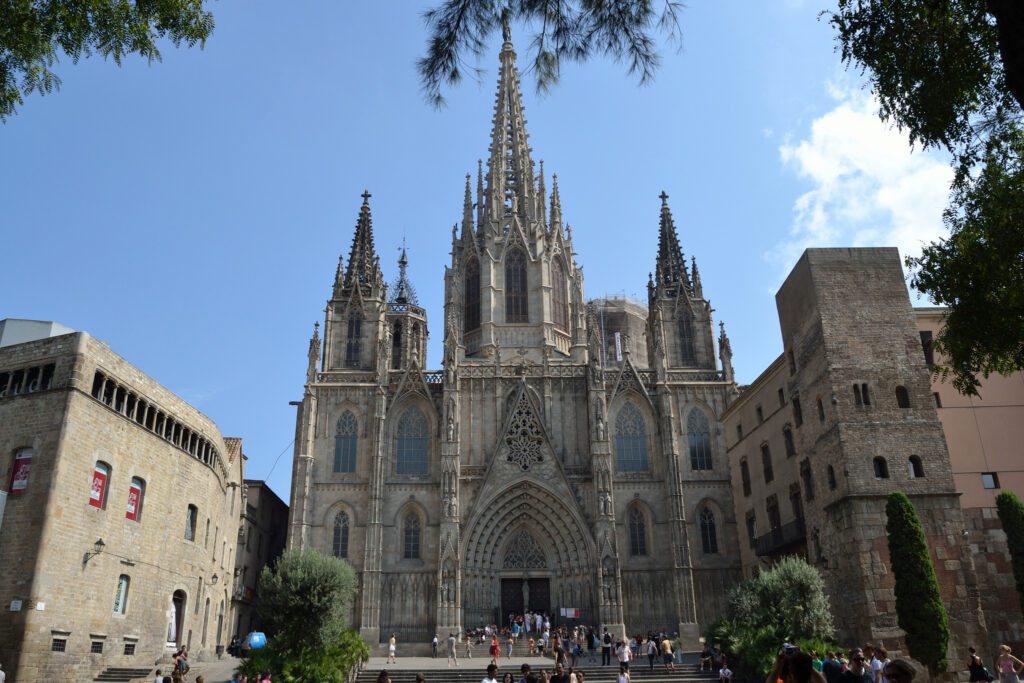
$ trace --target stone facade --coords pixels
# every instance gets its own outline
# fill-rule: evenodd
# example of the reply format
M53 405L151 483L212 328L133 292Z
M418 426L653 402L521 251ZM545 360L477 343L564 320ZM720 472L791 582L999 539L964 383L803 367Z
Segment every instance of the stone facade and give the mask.
M235 619L232 634L243 638L252 631L264 631L263 622L253 605L258 591L260 574L265 566L272 565L285 549L288 524L288 506L262 481L245 479L243 488L244 492L241 523L238 529L232 597ZM226 441L241 441L234 438Z
M889 570L885 507L889 491L903 490L913 501L926 535L951 626L950 659L957 662L967 646L986 642L987 636L974 557L965 532L968 524L962 511L942 427L934 402L917 323L908 297L897 249L809 249L804 253L776 296L785 351L724 413L737 511L745 519L748 528L741 552L747 575L784 554L799 553L815 564L824 576L841 642L877 642L897 651L903 647L894 609L893 579Z
M368 192L364 194L347 267L340 260L321 338L317 329L309 346L305 392L297 417L288 545L344 557L358 573L360 590L351 619L369 642L379 642L395 632L401 642L427 641L433 634L500 621L509 611L579 609L580 620L622 632L668 628L695 640L701 625L721 614L723 592L740 576L737 531L720 415L735 392L727 338L721 334L721 365L716 353L713 323L695 262L685 262L664 193L655 277L648 283L648 306L618 300L586 302L582 275L563 214L555 175L549 199L542 165L536 174L527 139L512 44L505 40L487 169L479 169L475 194L467 175L461 225L452 231L452 259L445 272L443 370L425 370L427 319L404 275L404 253L397 284L386 289L374 247ZM619 332L622 361L615 356L614 333Z
M241 494L242 460L228 458L228 449L214 423L87 333L77 332L0 347L0 470L7 493L0 526L0 653L11 680L91 680L100 669L111 666L148 668L179 644L188 644L196 657L210 654L230 636L230 579Z

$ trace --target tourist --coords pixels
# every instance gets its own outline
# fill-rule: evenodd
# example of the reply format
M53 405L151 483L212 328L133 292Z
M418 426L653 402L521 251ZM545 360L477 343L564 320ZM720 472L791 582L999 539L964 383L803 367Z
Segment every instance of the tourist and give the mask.
M515 681L512 672L506 672L503 676L502 683L515 683Z
M888 661L883 673L885 679L894 683L911 683L916 675L917 671L913 664L908 660L901 658Z
M439 640L437 634L434 634L432 641L432 658L437 658Z
M506 647L506 653L507 659L511 659L512 652L514 643L514 639L511 635L507 640Z
M969 679L970 683L977 683L982 682L989 683L995 678L985 666L981 658L977 655L974 647L968 647L969 657L967 664L970 675Z
M999 673L1001 683L1017 683L1017 676L1024 667L1024 662L1015 657L1011 653L1011 648L1004 644L999 647L1000 654L996 662L997 669Z
M205 683L204 676L200 675L195 679L195 683Z
M722 666L719 670L719 679L720 683L730 683L733 675L732 670L728 666L727 662L723 660Z
M155 678L154 683L163 683L164 675L163 677L162 672L159 668L155 672Z
M632 654L627 642L625 641L619 641L617 645L616 652L617 659L620 665L620 669L624 665L628 672L630 659Z
M661 643L661 649L664 663L667 672L674 673L676 670L674 660L674 655L671 641L666 636Z
M700 656L700 671L704 671L706 666L709 671L711 670L712 660L712 654L710 649L706 642L705 643Z
M571 666L574 668L578 666L579 662L582 652L581 648L581 644L579 640L576 640L571 643L570 649L571 655Z
M866 659L862 648L854 648L849 651L849 668L843 672L841 679L841 683L873 683L870 671L865 668Z
M376 683L392 683L388 672L385 668L384 670L381 670L376 679Z
M620 662L620 668L619 672L617 676L616 683L630 683L630 675L629 670L628 661L626 662Z
M521 666L521 678L517 683L528 683L528 680L531 675L531 668L529 664L523 663Z
M486 676L482 679L481 683L498 683L496 679L498 668L495 663L492 663L487 666L486 672Z
M826 658L822 665L822 673L828 683L839 683L844 669L842 664L836 657L836 653L830 650L826 652Z
M655 658L658 652L658 647L653 636L649 636L646 645L646 652L649 663L649 670L653 671Z
M447 649L448 667L450 668L453 661L454 661L457 668L459 665L456 652L457 642L453 632L450 632L447 642Z
M610 665L610 658L612 638L606 627L602 639L602 666Z
M465 646L465 651L464 656L468 659L472 659L472 636L467 634Z
M564 669L563 665L556 662L555 667L555 673L550 678L550 683L569 683L569 678Z
M875 651L875 656L872 662L872 668L874 683L888 683L884 671L885 667L889 661L887 650L883 646L879 646ZM876 668L875 662L879 663Z
M816 650L812 650L812 664L815 670L821 673L823 669L823 661L819 654Z
M389 641L389 653L385 663L396 663L396 634L392 631Z
M491 665L497 667L498 659L500 656L500 648L498 643L497 634L492 637L491 643L489 649L489 653L491 656Z

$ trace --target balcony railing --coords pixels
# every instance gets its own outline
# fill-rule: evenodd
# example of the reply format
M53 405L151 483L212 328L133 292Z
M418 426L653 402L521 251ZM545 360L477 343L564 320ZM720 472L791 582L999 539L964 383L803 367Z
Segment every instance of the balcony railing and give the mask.
M775 528L763 535L755 538L754 546L757 556L773 555L779 551L806 541L806 527L804 519L798 519Z

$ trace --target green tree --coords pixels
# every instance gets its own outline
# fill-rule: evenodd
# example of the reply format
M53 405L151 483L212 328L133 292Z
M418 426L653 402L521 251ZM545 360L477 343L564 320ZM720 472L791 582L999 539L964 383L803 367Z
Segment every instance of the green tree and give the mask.
M1003 529L1006 534L1016 586L1022 610L1024 612L1024 505L1014 493L1009 491L1004 491L996 497L997 510Z
M909 498L902 492L896 491L889 494L886 509L888 542L891 567L895 582L895 607L899 627L905 631L907 647L910 655L925 664L933 674L945 670L949 633L947 614L940 595L939 588L920 521Z
M558 82L562 60L580 62L596 55L604 55L629 64L629 73L638 75L642 84L652 78L660 62L653 35L659 31L675 42L681 40L681 29L678 19L682 4L673 0L633 0L629 2L605 0L447 0L424 13L429 33L427 55L418 62L424 93L437 106L444 102L440 92L442 85L458 85L466 71L477 72L465 63L466 53L481 57L487 48L489 37L513 20L537 27L530 45L532 67L536 75L538 91L545 91Z
M215 28L212 14L203 9L204 0L6 0L0 3L0 121L6 120L23 102L23 96L32 92L49 93L60 86L60 79L51 69L62 53L74 62L97 53L110 58L119 66L125 56L135 53L151 61L161 59L157 41L167 37L175 46L203 44Z
M315 551L288 550L281 555L273 567L266 567L260 575L257 608L268 629L271 640L279 652L296 655L307 649L325 650L337 645L345 630L347 617L356 588L356 578L350 566L340 559L325 556Z
M1006 374L1024 368L1024 266L1024 249L1017 233L1024 217L1024 136L1021 126L1024 97L1024 3L1014 0L839 0L838 8L827 15L836 32L843 61L866 72L880 106L880 116L907 133L912 144L951 152L955 174L950 203L943 217L951 237L926 246L920 258L907 258L913 286L939 304L949 306L950 314L934 345L947 359L935 369L961 393L976 394L980 383L975 375Z

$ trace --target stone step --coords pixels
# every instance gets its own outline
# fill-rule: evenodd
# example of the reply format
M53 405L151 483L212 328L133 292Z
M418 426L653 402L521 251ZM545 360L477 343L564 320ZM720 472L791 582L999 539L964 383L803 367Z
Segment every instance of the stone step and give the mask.
M111 667L104 670L93 679L95 682L116 683L127 683L134 679L147 678L153 670L152 668L137 668Z

